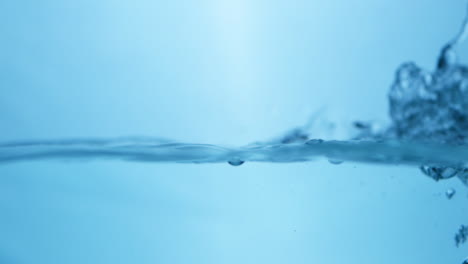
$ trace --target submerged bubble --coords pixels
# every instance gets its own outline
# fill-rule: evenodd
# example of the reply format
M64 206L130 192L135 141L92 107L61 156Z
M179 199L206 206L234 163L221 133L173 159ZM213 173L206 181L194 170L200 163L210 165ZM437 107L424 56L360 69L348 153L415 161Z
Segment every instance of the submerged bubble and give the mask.
M244 162L244 161L240 159L237 157L234 158L228 161L229 164L233 166L239 166L245 163Z
M455 189L451 188L450 188L446 190L445 194L447 198L448 200L449 198L449 200L453 198L453 197L456 193Z

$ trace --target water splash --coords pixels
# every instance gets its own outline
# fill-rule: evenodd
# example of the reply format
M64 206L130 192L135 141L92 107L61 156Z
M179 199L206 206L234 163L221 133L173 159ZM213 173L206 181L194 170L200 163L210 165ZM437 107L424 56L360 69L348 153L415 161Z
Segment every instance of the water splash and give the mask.
M422 69L412 62L403 64L397 71L395 82L392 86L389 94L390 110L390 115L393 122L386 135L411 141L430 142L437 142L445 144L466 146L468 139L468 67L457 62L456 48L466 37L468 29L468 15L462 25L461 29L454 39L442 48L437 64L436 70L432 73ZM468 184L468 169L464 166L436 166L428 164L423 164L420 171L435 180L446 179L457 176L466 184Z
M423 163L460 167L465 165L464 161L468 160L468 148L464 146L443 144L396 141L367 141L361 140L339 141L329 141L311 140L304 143L278 144L258 144L235 148L206 144L194 144L175 142L166 142L134 139L130 142L126 139L104 140L82 140L78 139L63 141L38 141L0 144L0 163L37 160L64 159L68 160L113 159L132 161L155 162L198 163L221 163L228 162L232 165L239 165L245 162L297 162L312 161L319 157L325 157L330 160L364 162L369 163L392 164L419 165Z
M421 68L412 62L402 64L396 71L396 75L388 96L390 109L391 126L384 128L378 128L371 123L355 122L353 126L360 131L352 140L344 141L313 139L311 128L312 121L303 127L297 128L277 139L238 147L230 147L206 144L194 144L154 138L85 139L15 142L0 143L0 163L39 160L70 160L115 159L129 161L191 163L227 163L233 166L239 166L246 162L306 162L322 157L337 165L344 161L389 164L401 164L419 167L424 174L437 181L457 177L468 186L468 66L458 63L456 49L468 35L468 17L467 15L458 34L442 48L434 71L430 72ZM468 227L462 225L455 237L457 246L465 242L468 235ZM446 195L450 199L455 192Z
M345 161L420 166L422 172L435 180L449 179L456 176L468 185L468 111L468 67L457 62L455 49L467 35L468 25L468 17L464 22L459 33L442 48L435 71L431 72L424 70L413 63L404 63L398 69L389 93L391 125L386 128L376 127L373 123L355 122L353 126L360 131L352 140L344 141L313 139L311 128L317 117L311 118L305 126L294 129L279 138L265 142L259 142L240 147L229 147L216 145L187 143L153 138L87 139L15 142L0 143L0 163L52 159L80 160L99 159L116 159L130 161L192 163L228 163L236 167L246 162L304 162L323 157L335 164Z

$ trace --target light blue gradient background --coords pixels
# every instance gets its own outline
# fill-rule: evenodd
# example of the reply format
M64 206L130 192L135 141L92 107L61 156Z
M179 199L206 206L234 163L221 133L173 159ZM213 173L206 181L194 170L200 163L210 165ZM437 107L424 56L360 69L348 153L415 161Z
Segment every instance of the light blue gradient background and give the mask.
M326 106L328 118L338 120L387 120L387 92L397 65L411 59L432 70L441 46L457 32L465 11L465 1L428 0L314 0L265 1L229 0L116 1L2 0L0 4L0 141L78 137L113 137L131 135L161 136L191 142L237 145L270 138L304 122L314 111ZM129 163L116 161L64 162L41 162L0 165L0 264L159 263L376 263L383 264L406 263L459 263L468 253L468 246L454 247L453 236L460 224L467 223L467 189L456 180L436 183L421 175L416 168L345 163L337 167L325 161L297 164L269 164L247 163L242 166ZM442 194L450 186L459 191L450 202Z

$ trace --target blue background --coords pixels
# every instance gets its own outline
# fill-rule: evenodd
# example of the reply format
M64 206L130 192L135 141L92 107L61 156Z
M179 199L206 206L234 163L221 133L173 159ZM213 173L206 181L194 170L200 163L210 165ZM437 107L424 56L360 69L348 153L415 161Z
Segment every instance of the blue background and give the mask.
M465 13L465 1L301 0L276 1L214 0L131 1L3 0L0 4L0 141L78 137L112 137L132 135L161 136L190 142L238 145L270 138L306 121L310 114L325 107L327 119L343 122L355 120L387 120L387 92L397 65L412 59L425 68L433 69L441 46L456 33ZM193 165L130 163L116 161L62 162L40 162L0 165L0 263L24 264L35 263L310 263L459 263L468 254L466 245L456 248L452 239L459 225L468 222L466 188L456 180L436 183L420 174L417 168L346 163L336 166L324 161L296 164L270 164L248 163L236 168L226 164ZM459 191L450 202L443 194L449 186Z

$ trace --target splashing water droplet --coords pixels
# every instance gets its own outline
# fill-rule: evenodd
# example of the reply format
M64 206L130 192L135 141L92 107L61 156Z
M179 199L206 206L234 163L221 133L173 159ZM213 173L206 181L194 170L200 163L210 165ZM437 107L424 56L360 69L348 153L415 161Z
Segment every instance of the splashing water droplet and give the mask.
M343 162L343 160L333 159L328 159L329 163L336 165L342 164Z
M448 200L449 198L449 200L453 198L453 197L456 193L455 189L451 188L447 189L445 193L447 198Z
M237 157L234 158L228 161L229 164L233 166L239 166L245 163L244 162L244 161L240 159Z

